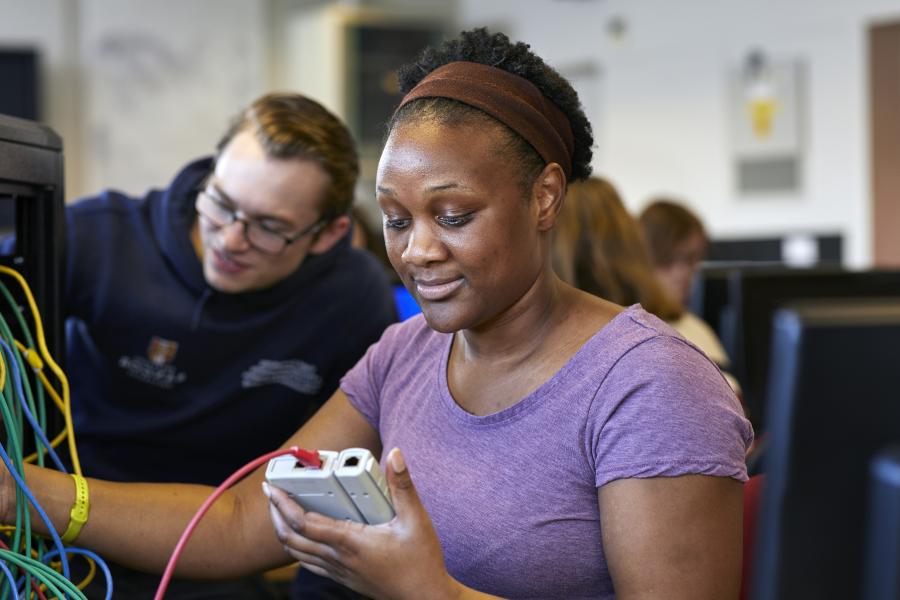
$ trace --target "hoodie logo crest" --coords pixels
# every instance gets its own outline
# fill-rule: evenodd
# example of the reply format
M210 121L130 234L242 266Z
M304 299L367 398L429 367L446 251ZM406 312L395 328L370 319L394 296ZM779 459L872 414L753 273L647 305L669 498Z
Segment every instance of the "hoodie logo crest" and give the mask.
M153 336L148 347L147 354L148 359L155 365L160 366L170 363L174 360L178 350L178 343L174 341L165 339L155 336Z
M165 389L171 389L187 380L187 375L177 369L173 363L178 351L179 346L178 342L162 338L154 335L147 346L146 356L120 356L116 364L129 376L150 385Z

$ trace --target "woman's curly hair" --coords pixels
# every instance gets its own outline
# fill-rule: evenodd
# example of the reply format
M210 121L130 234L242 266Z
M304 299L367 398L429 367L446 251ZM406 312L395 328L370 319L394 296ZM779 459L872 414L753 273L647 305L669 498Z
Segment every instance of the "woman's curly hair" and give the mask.
M448 63L459 61L475 62L503 69L526 79L532 83L566 115L571 126L574 139L574 150L572 160L572 180L586 179L591 172L593 136L590 123L585 115L577 94L569 82L530 50L530 46L522 42L512 43L504 33L490 33L485 27L462 32L457 38L446 41L439 46L426 48L415 61L400 68L398 74L401 93L406 94L431 72ZM498 123L479 110L454 100L443 98L423 98L407 104L395 114L388 126L388 132L398 123L413 117L430 117L453 123L471 119L477 115ZM514 156L522 162L526 175L533 179L546 164L534 148L514 132L509 144Z

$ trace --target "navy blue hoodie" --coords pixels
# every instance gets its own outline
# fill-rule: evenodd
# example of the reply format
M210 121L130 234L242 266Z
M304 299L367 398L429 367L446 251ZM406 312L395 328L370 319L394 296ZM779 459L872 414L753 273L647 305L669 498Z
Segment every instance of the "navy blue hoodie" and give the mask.
M335 391L340 378L395 319L391 288L383 268L371 255L350 248L349 235L328 252L307 257L296 273L265 290L236 294L221 293L208 286L188 233L195 217L194 202L198 184L211 168L210 158L189 164L165 191L153 190L140 200L112 191L75 203L67 209L68 240L64 306L67 316L67 373L71 383L76 440L85 475L120 481L173 481L218 484L244 463L282 444Z

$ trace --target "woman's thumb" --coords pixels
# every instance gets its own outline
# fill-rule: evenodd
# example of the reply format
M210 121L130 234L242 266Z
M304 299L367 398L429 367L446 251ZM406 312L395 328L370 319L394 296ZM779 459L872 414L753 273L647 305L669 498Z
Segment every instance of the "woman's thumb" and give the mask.
M399 515L403 515L413 511L421 510L421 504L411 478L407 465L399 449L395 447L389 453L387 458L388 466L388 482L395 511Z

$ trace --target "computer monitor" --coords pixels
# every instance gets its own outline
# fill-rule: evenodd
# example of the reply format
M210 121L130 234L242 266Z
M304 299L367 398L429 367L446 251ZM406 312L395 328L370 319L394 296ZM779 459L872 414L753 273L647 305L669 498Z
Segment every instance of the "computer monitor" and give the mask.
M710 325L720 339L726 352L729 356L733 355L735 342L734 335L733 312L730 307L729 288L729 280L732 273L739 270L770 269L783 268L781 263L737 261L729 262L714 261L704 262L694 276L690 293L687 303L688 310Z
M872 460L870 470L868 524L866 539L865 572L865 592L864 600L897 600L900 596L900 445L892 445L881 452Z
M721 337L722 314L728 303L728 277L733 269L727 266L711 265L707 264L702 266L695 274L687 304L688 310L698 316L709 325Z
M40 81L41 63L39 53L35 48L11 48L4 45L0 49L0 79L3 83L0 93L0 113L26 119L40 119Z
M399 320L403 321L421 312L421 309L414 298L402 284L394 284L393 288L395 307L397 311Z
M751 596L755 600L818 600L862 598L869 483L869 465L873 456L891 443L900 441L900 370L897 358L900 347L900 299L860 299L798 304L778 311L774 318L772 364L767 413L767 473L759 511Z
M61 138L47 127L33 121L0 115L0 230L5 229L1 234L15 234L15 244L10 253L0 256L0 264L16 269L29 284L41 315L48 348L58 363L63 364L63 329L61 305L61 285L63 268L64 236L63 156ZM17 293L15 283L6 286Z
M836 267L822 267L810 269L771 268L767 269L736 269L729 274L728 294L733 330L724 337L730 340L728 348L733 373L741 385L744 404L750 419L759 433L765 430L765 394L769 373L773 313L780 307L790 302L807 299L874 297L900 297L900 271L849 271Z

